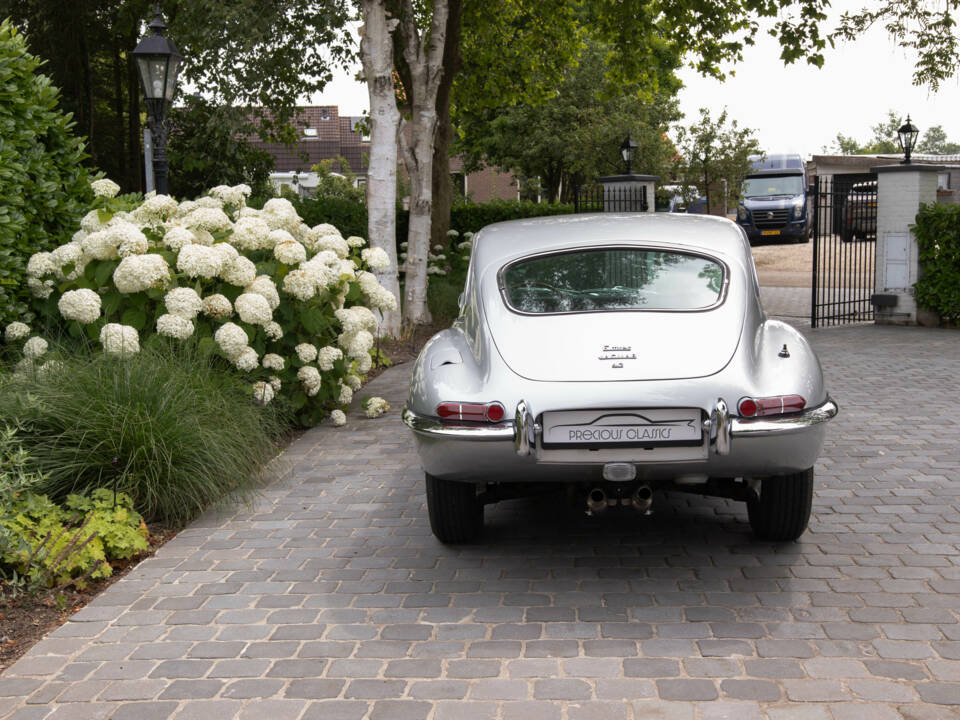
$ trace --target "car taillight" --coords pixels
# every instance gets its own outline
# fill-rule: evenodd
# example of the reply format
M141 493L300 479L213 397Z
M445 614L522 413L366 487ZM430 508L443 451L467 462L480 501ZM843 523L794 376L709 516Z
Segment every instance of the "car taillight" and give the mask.
M787 414L802 411L807 401L801 396L797 395L788 395L763 398L742 398L737 406L741 417L756 417Z
M437 417L444 419L467 421L498 423L505 417L505 410L502 404L496 401L484 404L472 403L445 402L441 403L436 408Z

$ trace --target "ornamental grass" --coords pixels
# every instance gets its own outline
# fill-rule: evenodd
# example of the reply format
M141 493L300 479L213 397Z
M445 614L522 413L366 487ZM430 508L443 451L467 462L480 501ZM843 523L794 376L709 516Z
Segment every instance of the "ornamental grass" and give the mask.
M176 526L187 522L209 505L225 499L245 499L256 487L266 465L276 451L276 439L289 423L281 402L262 407L252 403L248 383L216 366L223 361L201 350L196 343L156 343L132 356L120 357L98 352L60 353L53 364L8 375L0 385L0 422L18 428L18 439L42 478L33 490L61 501L70 493L86 493L98 488L116 489L131 496L134 508L148 520Z

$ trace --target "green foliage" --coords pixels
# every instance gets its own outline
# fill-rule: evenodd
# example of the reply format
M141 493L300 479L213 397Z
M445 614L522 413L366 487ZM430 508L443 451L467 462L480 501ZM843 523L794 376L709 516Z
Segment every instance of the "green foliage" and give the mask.
M495 200L485 203L466 202L455 204L451 210L451 227L461 233L476 232L491 223L517 219L554 215L571 214L575 210L571 204L522 202Z
M619 147L627 133L639 145L635 154L635 167L639 172L665 175L676 152L666 135L670 123L680 118L677 102L670 94L677 84L665 77L661 81L664 90L652 93L642 82L616 83L609 79L612 47L591 39L586 46L577 65L566 70L554 96L536 105L521 103L468 112L462 108L458 113L461 136L456 147L467 154L469 168L486 164L508 169L527 178L540 178L547 198L552 201L558 197L561 186L571 190L600 176L621 173L624 169Z
M276 403L261 409L252 403L248 385L222 369L210 353L209 343L181 344L160 338L135 356L118 359L98 352L62 357L54 372L14 374L0 386L0 419L19 425L19 439L31 459L31 466L45 475L35 488L56 500L66 500L70 520L94 510L93 527L99 529L99 518L138 525L133 514L106 514L113 501L97 489L114 487L132 499L132 507L147 518L178 524L186 522L210 504L232 495L243 497L252 490L264 466L275 451L273 440L284 426ZM102 541L122 558L130 548L130 538L100 529L107 538ZM74 492L91 493L88 501L71 500L67 497Z
M836 149L843 154L897 154L901 152L899 144L897 131L904 121L892 108L888 113L886 119L871 127L874 136L865 143L861 143L855 139L838 133L835 143Z
M274 166L273 156L253 146L245 137L255 134L256 128L243 109L226 106L217 106L198 95L187 97L185 104L171 109L168 147L170 170L170 194L181 197L194 197L203 194L208 188L224 184L229 185L248 184L255 195L262 195L270 192L269 175Z
M311 167L311 171L318 175L318 182L313 196L317 198L340 198L362 204L366 201L364 189L356 186L356 176L350 169L348 162L344 158L340 157L336 159L326 159ZM334 163L338 164L340 172L336 174L333 170Z
M725 108L714 122L706 108L700 108L700 122L687 129L681 128L678 134L678 141L681 151L674 173L682 186L696 186L706 195L708 212L723 214L724 209L735 204L739 197L744 179L752 168L749 157L760 153L760 147L750 128L740 129L735 119L727 126L728 115ZM727 194L724 198L724 180Z
M916 152L929 154L942 155L947 155L960 154L960 143L952 142L948 140L946 133L941 125L934 125L926 130L917 145Z
M363 202L338 196L323 196L321 197L292 199L295 208L306 224L312 226L322 223L330 223L337 227L344 237L354 236L365 237L367 233L367 210Z
M81 163L85 157L82 142L73 136L71 119L58 108L58 91L46 76L37 72L41 62L27 52L24 40L7 20L0 23L0 323L32 319L25 273L26 260L31 253L48 249L68 238L83 210L83 202L91 196L88 173Z
M937 313L943 320L955 323L960 322L960 204L922 204L912 229L918 243L920 272L919 280L915 285L916 299L920 307Z
M103 489L94 491L90 496L68 495L62 507L34 490L46 480L42 476L27 469L31 459L13 429L7 427L0 435L0 575L6 577L9 590L13 594L71 583L82 586L88 578L101 579L113 574L109 561L130 558L147 549L147 531L140 515L133 510L130 497Z

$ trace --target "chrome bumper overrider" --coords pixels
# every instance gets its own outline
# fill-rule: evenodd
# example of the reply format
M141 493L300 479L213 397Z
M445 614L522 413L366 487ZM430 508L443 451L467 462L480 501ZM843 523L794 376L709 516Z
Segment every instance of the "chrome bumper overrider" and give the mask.
M709 419L704 421L704 429L711 434L715 453L719 455L729 455L732 439L772 436L800 431L827 421L836 416L839 409L835 401L828 397L824 403L792 415L766 418L743 418L730 416L727 404L721 399L717 401ZM481 425L452 424L443 422L436 418L419 415L406 408L402 412L402 421L414 431L431 437L483 441L508 441L514 444L518 455L525 456L530 454L540 430L525 402L521 401L517 406L514 420L495 424Z

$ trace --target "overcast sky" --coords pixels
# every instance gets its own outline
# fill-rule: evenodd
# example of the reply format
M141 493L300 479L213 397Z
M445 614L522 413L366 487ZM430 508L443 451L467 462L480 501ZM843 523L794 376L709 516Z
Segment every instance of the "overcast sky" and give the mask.
M685 85L678 98L687 124L698 119L700 107L708 107L714 118L724 106L741 127L753 128L765 153L796 152L807 158L832 145L838 132L865 142L872 136L870 127L886 119L888 110L893 110L904 120L908 112L921 132L934 125L941 125L951 141L960 142L960 119L957 78L943 83L937 93L912 85L913 57L894 45L882 28L875 28L854 42L826 50L823 69L800 63L785 67L779 59L779 43L765 34L758 35L756 45L745 50L744 61L734 67L736 74L722 83L685 69L679 74ZM366 86L353 80L356 71L341 71L322 93L312 98L312 103L338 105L342 115L360 115L369 108ZM862 3L836 0L831 16L836 18L844 8L855 11Z

